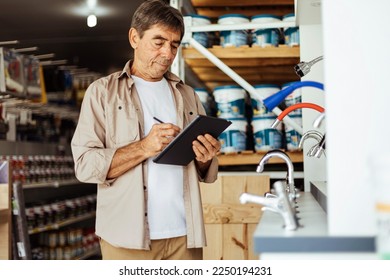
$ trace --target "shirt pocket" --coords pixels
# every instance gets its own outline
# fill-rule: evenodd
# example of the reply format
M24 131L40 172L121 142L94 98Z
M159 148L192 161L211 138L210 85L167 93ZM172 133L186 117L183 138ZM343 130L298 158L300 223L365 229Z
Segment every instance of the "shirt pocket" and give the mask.
M185 127L197 117L199 113L196 106L196 103L192 104L187 104L187 105L184 109L184 116L183 121L184 119L184 126L182 127Z
M109 108L108 115L108 129L110 138L116 147L131 143L139 139L139 122L137 116L136 111L133 105L122 101L116 101L114 105Z

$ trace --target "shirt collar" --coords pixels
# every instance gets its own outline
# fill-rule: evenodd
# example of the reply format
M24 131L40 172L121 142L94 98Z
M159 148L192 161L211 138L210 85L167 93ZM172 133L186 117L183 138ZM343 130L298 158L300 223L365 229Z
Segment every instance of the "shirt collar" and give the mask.
M124 76L125 75L129 78L131 79L131 66L133 62L133 60L129 60L125 65L123 69L120 73L118 77L118 79ZM183 83L180 78L171 72L169 71L167 71L164 75L165 78L169 81L175 82L178 83Z

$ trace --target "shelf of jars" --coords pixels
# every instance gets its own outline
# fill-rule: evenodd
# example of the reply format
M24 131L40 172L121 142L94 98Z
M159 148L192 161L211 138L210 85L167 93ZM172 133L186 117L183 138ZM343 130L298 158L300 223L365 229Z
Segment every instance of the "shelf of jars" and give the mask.
M77 260L88 259L92 257L100 257L100 253L99 238L94 233L93 228L71 228L67 229L42 233L40 237L34 242L34 246L32 249L32 259L37 260Z
M34 234L52 230L56 230L69 225L82 221L93 218L95 218L96 212L94 211L92 212L80 215L76 217L69 218L60 222L54 223L40 227L36 227L28 230L29 235L30 234Z
M84 253L77 257L72 258L72 260L84 260L94 256L100 255L100 247L98 247L93 249L92 249L85 252Z
M45 188L51 187L54 188L58 188L64 186L71 186L77 184L82 184L76 179L69 179L65 180L45 181L41 182L24 184L22 189L26 189Z

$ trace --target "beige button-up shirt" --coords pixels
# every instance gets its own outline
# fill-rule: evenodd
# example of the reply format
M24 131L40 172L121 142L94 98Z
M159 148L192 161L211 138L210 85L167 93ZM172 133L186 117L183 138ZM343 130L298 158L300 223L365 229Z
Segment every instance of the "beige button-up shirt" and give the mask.
M100 237L114 246L119 247L137 249L150 249L150 241L147 218L147 166L146 162L135 167L116 179L107 180L107 174L113 157L117 149L130 143L140 140L143 134L144 125L142 107L130 73L130 60L121 72L117 72L93 82L88 88L84 97L77 126L71 144L75 167L76 176L81 182L97 184L96 234ZM202 178L193 160L188 166L184 167L184 179L183 183L186 217L188 248L202 247L206 244L199 181L212 182L216 180L218 171L218 161L215 157L204 177ZM186 85L176 76L167 72L165 76L173 92L177 113L178 126L183 128L198 114L205 114L204 108L197 95L192 88Z

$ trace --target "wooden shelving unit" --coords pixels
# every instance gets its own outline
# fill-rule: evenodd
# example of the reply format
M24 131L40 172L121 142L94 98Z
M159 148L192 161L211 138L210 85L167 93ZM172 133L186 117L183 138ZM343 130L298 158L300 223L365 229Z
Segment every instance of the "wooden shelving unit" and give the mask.
M259 14L272 14L276 15L281 16L294 12L294 0L243 0L245 1L227 0L222 1L220 0L191 0L192 5L195 9L198 14L207 16L213 18L215 18L221 15L229 13L232 14L244 14L248 16L251 16Z
M246 81L254 86L260 84L275 84L281 86L285 83L300 80L293 68L296 64L300 62L300 46L291 47L284 45L280 45L276 47L240 46L242 47L224 47L215 45L207 49ZM228 0L224 1L214 0L191 0L191 3L197 14L210 17L212 23L216 23L219 16L226 14L242 14L249 17L260 14L273 14L281 17L287 14L294 13L294 0L266 0L262 1L252 0L242 1ZM234 81L211 62L202 54L190 46L182 48L182 56L185 63L197 77L205 86L209 92L213 92L214 88L218 86L236 84ZM221 154L218 156L220 166L248 165L257 164L265 153L261 153L248 151L232 154ZM301 151L287 153L294 163L303 163L303 155ZM282 160L278 158L272 158L269 163L282 163Z
M239 47L230 47L224 48L215 44L209 51L210 51L249 83L253 85L269 83L281 85L287 82L298 81L299 77L295 73L293 66L300 62L300 51L299 47L290 47L283 45L279 45L279 47L269 47L265 48L245 46ZM243 1L229 0L224 1L218 0L191 0L191 4L197 14L209 17L212 23L217 23L219 16L229 14L241 14L250 17L261 14L269 14L281 17L295 12L294 5L294 0L247 0ZM192 48L183 48L182 55L186 63L194 73L205 85L211 93L215 87L235 83L225 74L196 50Z
M219 165L222 166L245 165L254 165L258 164L261 159L265 154L267 152L258 152L246 151L246 152L227 154L222 154L218 155ZM303 163L303 154L300 150L295 152L286 152L289 157L293 163ZM274 157L270 159L268 163L272 164L285 163L282 159Z
M298 81L299 77L295 73L293 68L300 60L300 47L289 47L281 44L279 47L268 47L264 48L258 47L230 47L224 48L220 46L209 47L209 51L222 60L225 64L231 68L239 75L252 85L269 83L280 85L287 82ZM213 91L216 86L235 84L230 78L194 48L189 47L182 50L182 55L185 62L192 70L197 77L205 84L209 91Z

